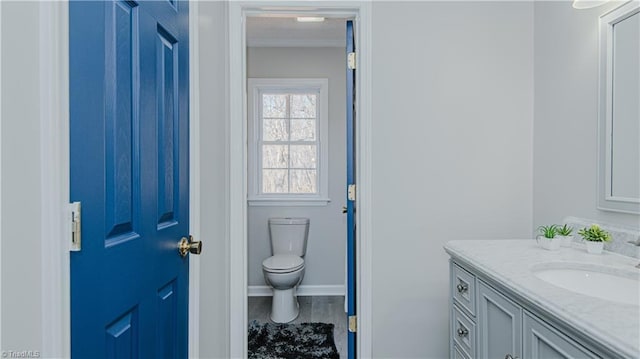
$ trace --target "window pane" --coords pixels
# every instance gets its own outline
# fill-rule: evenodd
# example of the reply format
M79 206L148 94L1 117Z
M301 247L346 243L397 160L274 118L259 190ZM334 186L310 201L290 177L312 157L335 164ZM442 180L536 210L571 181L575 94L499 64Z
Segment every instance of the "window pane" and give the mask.
M265 119L263 122L263 141L288 141L288 135L287 131L286 120L274 119Z
M316 137L316 120L291 120L291 141L315 141Z
M290 168L316 168L317 159L316 158L316 145L292 145L290 149Z
M290 193L317 193L317 170L291 170L291 184Z
M291 94L291 118L316 118L316 94Z
M289 157L288 146L284 145L262 145L262 168L287 168Z
M273 94L263 94L263 111L262 118L286 118L287 102L287 95Z
M263 193L288 193L288 181L287 170L263 170L262 183Z

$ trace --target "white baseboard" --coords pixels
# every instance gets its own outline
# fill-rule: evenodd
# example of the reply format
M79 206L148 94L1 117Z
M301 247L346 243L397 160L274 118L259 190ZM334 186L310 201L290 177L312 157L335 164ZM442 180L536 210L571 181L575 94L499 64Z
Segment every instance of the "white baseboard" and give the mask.
M302 285L297 288L297 295L302 296L345 296L345 285ZM248 286L248 296L252 297L259 296L272 296L272 289L270 286L262 285L258 285L256 286Z

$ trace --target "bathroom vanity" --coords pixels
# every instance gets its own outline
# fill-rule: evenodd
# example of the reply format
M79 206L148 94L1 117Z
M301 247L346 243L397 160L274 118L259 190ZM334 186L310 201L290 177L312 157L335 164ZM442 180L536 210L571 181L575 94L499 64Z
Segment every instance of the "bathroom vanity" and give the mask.
M555 251L544 250L533 240L467 240L449 242L444 246L450 257L450 357L463 359L480 358L521 359L538 358L542 359L561 358L640 358L640 269L634 267L640 260L607 252L601 255L590 255L578 244Z

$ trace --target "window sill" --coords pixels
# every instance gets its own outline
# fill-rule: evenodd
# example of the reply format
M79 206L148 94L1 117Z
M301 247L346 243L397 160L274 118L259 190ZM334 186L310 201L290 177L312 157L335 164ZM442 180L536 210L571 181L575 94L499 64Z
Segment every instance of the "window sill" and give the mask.
M330 198L303 198L299 199L285 198L251 198L247 201L249 206L327 206L330 202Z

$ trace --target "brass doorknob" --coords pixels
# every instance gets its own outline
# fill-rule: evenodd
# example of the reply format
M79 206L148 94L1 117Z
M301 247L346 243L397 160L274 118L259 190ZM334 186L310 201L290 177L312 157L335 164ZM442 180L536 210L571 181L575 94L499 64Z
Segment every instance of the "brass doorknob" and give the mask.
M187 237L182 237L178 244L179 253L181 257L185 257L189 253L199 255L202 251L202 241L193 241L193 236Z

